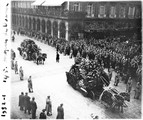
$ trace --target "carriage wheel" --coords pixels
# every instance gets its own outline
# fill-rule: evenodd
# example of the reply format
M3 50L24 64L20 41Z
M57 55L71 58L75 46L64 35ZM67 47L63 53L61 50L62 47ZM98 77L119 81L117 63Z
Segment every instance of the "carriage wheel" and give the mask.
M93 91L90 91L88 94L89 97L93 100L95 100L95 95Z
M23 52L22 56L25 61L28 57L27 58L27 53L25 52Z

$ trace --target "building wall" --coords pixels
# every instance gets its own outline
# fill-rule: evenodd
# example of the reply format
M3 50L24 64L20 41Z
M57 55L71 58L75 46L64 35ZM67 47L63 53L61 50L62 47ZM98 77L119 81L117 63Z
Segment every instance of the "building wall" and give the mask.
M100 26L103 26L103 31L105 31L107 25L107 30L110 30L110 26L112 31L113 30L115 30L112 28L118 29L118 26L127 26L127 29L130 29L128 23L133 25L133 28L131 28L136 30L136 28L140 27L139 31L140 29L141 31L141 2L77 2L80 4L79 11L74 11L73 8L75 2L69 2L69 10L67 10L68 6L67 2L61 5L63 6L56 7L52 6L52 7L43 6L39 6L35 7L30 4L34 1L27 1L23 0L19 1L12 1L12 27L16 29L22 28L30 31L32 30L33 32L33 27L30 28L29 22L29 20L32 25L34 23L29 19L35 19L36 22L34 22L36 29L35 32L40 32L43 34L46 34L48 30L51 30L50 34L53 36L56 31L56 37L64 36L65 39L68 39L73 36L74 37L78 37L79 33L83 33L84 30L85 32L85 28L87 28L93 30L98 30L98 29L102 30ZM89 16L87 14L87 8L88 4L92 4L93 6L93 15ZM105 16L101 17L99 15L101 6L105 6ZM135 13L133 17L132 17L128 15L130 7L135 7L134 11ZM110 17L111 7L114 6L115 8L115 14L116 16L112 18ZM121 17L121 11L122 7L125 8L125 17ZM42 33L43 31L43 26L42 22L43 18L45 22L45 33ZM39 26L37 22L38 19L40 19L40 30L37 30L37 26ZM58 24L58 27L56 28L53 27L53 23L55 23L55 20ZM66 29L61 32L60 26L63 22L62 26L67 26L62 28ZM47 22L49 20L51 25L48 29ZM59 35L64 32L65 35ZM59 31L57 31L53 29L57 29Z

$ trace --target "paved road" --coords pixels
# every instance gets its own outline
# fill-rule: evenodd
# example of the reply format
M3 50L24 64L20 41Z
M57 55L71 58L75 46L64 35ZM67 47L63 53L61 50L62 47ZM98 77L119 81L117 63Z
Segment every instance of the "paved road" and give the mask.
M19 110L18 103L18 97L21 92L28 92L27 81L28 78L31 74L33 83L34 93L29 93L30 98L31 97L35 97L38 106L37 113L37 117L41 111L45 106L46 97L50 94L52 102L52 107L53 115L48 118L54 119L56 118L57 112L56 110L58 105L61 103L64 103L65 117L65 119L91 119L91 114L98 115L100 119L108 119L113 118L111 119L120 118L141 118L141 100L136 100L132 98L131 99L130 103L127 103L128 107L124 109L124 113L114 113L110 111L111 110L105 108L105 106L98 101L94 101L88 98L83 97L80 93L71 88L66 81L66 76L65 72L69 70L71 66L74 62L74 59L69 59L69 56L63 56L61 53L60 58L60 63L56 63L56 50L53 48L45 44L35 40L36 44L38 44L42 50L42 52L47 53L48 57L45 63L45 65L37 65L31 61L27 61L22 59L17 50L18 45L19 46L23 39L28 38L24 36L17 36L16 34L16 39L14 43L12 43L12 48L16 53L16 59L18 62L19 67L22 66L24 70L24 81L20 81L19 79L19 75L15 75L14 71L12 71L11 90L11 118L30 118L31 116ZM117 88L118 90L123 91L125 90L125 85L121 82ZM115 73L113 73L113 79L110 86L113 86L114 77ZM134 93L132 91L131 96L132 97Z

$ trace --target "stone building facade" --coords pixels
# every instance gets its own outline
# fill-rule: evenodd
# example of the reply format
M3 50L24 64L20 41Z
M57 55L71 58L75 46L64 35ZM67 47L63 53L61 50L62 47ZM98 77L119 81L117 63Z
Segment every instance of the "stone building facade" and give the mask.
M140 37L141 39L141 27L142 10L141 1L117 1L119 2L112 1L108 2L93 1L91 0L90 2L78 0L78 2L74 0L63 1L61 0L61 3L57 5L57 4L53 5L49 4L48 0L32 1L34 0L12 0L11 5L12 12L11 16L12 20L12 29L22 29L28 31L30 31L44 35L51 35L52 37L61 38L68 40L72 39L76 39L84 37L91 37L99 38L106 37L112 35L120 35L124 34L128 35L136 33L139 39Z

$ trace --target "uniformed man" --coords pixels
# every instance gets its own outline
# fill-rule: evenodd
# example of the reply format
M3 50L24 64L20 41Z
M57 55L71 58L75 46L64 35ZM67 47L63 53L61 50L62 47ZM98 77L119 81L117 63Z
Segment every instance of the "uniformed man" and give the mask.
M64 111L63 104L60 104L60 106L58 106L57 111L58 113L56 119L64 119Z
M22 91L20 96L19 94L19 104L20 110L23 110L24 104L24 93Z
M131 92L132 84L132 80L130 76L126 86L126 92L129 93Z
M24 113L28 112L26 111L28 110L29 115L31 110L30 101L30 96L29 98L28 93L25 93L24 100L24 105L25 109Z
M23 80L24 73L23 72L22 65L19 69L20 80Z
M15 70L15 74L18 74L18 65L16 60L14 67Z
M33 92L33 88L31 76L29 76L28 81L28 87L29 93Z
M35 101L35 98L33 96L31 103L31 107L32 115L32 119L36 119L36 115L37 105Z

